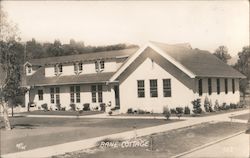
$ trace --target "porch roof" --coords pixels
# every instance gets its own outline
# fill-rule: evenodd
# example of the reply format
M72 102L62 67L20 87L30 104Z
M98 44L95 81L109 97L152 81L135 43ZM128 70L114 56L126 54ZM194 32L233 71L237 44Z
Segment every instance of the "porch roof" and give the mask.
M109 81L110 77L114 74L114 72L110 72L89 74L83 74L66 76L62 76L46 77L44 76L45 71L44 67L41 67L36 73L31 76L27 76L25 85L22 86L37 86L56 85L74 84L78 84L97 83L103 83Z

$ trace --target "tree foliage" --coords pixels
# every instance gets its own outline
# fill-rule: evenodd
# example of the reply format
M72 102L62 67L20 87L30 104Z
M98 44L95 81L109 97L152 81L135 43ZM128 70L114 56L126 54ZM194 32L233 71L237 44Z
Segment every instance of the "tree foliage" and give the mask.
M244 97L245 95L247 90L249 79L250 81L250 47L248 46L246 46L242 48L242 51L238 53L238 56L239 58L237 62L234 67L235 68L238 70L247 77L247 78L240 81L240 90L243 94Z
M67 55L71 55L89 53L99 52L104 51L119 50L134 47L136 46L134 45L118 44L102 46L85 46L84 42L80 41L76 41L73 39L70 40L68 44L63 44L59 41L61 40L56 40L52 43L48 42L44 43L41 43L37 42L34 38L31 40L26 42L26 60L33 59L33 58L37 59L40 58L51 57Z
M223 46L219 46L215 51L213 54L214 55L220 59L224 62L227 63L228 60L232 58L231 57L229 53L228 55L228 51L227 47Z
M0 94L1 94L0 98L1 104L3 111L3 116L6 130L10 130L11 129L10 124L8 117L8 107L10 103L10 102L17 94L19 90L20 84L20 62L22 62L23 52L23 45L18 42L20 39L18 35L18 33L17 26L12 23L12 22L8 20L7 14L4 12L2 8L0 8L0 14L1 18L0 27L0 56L1 76ZM13 108L13 103L12 106Z

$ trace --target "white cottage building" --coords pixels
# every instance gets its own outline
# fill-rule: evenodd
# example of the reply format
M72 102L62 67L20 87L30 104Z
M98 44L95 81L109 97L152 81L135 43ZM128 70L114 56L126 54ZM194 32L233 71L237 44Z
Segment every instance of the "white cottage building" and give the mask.
M25 104L27 107L29 102L33 102L38 107L45 103L52 107L59 104L67 109L70 109L70 104L74 103L77 107L82 108L83 104L89 103L91 107L99 106L102 103L109 104L119 110L120 113L126 113L129 108L135 109L139 109L156 112L162 112L164 106L171 108L179 106L188 106L191 108L191 102L195 99L200 98L203 102L206 96L214 103L216 99L220 104L224 103L238 103L240 99L239 86L239 80L246 77L240 73L221 61L209 52L197 49L192 49L189 44L178 44L172 45L154 42L150 42L141 48L133 48L122 50L110 51L86 54L36 59L32 59L24 64L26 72L25 81L23 85L29 89L25 96Z

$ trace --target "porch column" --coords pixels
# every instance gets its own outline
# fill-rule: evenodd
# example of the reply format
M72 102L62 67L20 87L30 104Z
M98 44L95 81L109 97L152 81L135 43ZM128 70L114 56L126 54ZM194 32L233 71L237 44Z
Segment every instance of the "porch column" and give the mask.
M28 108L28 106L30 99L30 87L27 87L27 92L25 94L25 107ZM27 108L27 110L28 110L28 109Z
M111 85L110 90L110 99L109 99L111 102L111 108L115 107L116 105L115 98L115 94L114 85Z

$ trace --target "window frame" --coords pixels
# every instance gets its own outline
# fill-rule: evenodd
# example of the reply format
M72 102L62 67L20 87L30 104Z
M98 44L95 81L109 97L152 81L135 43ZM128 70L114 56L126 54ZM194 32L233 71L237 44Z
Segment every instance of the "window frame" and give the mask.
M235 91L235 79L232 79L232 92L234 95Z
M151 79L149 80L150 92L150 97L153 98L157 98L158 96L158 86L157 79ZM156 83L153 83L154 82Z
M217 87L217 94L220 94L220 79L218 77L216 81Z
M137 97L140 98L145 98L145 81L143 80L137 80Z
M38 99L39 101L43 100L44 96L43 98L43 91L44 90L40 89L38 91Z
M210 78L208 78L208 94L211 95L212 93L212 79Z
M171 79L164 79L162 80L163 82L163 97L171 97L172 96L171 87Z
M55 93L56 91L55 96L56 100L56 104L60 104L60 87L55 87Z
M199 96L202 96L203 94L203 86L202 79L199 79L198 82L198 92Z
M53 104L55 103L55 94L54 87L53 87L51 88L50 89L50 103Z
M97 96L96 95L97 89L96 85L91 85L91 91L92 97L91 95L92 101L92 103L96 103L97 101ZM94 89L94 87L95 87L95 88Z
M225 90L225 94L228 94L228 79L226 77L224 80L225 88L224 86Z

